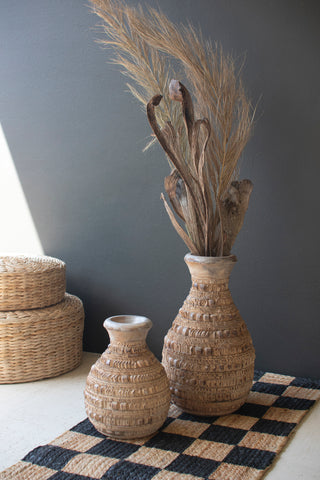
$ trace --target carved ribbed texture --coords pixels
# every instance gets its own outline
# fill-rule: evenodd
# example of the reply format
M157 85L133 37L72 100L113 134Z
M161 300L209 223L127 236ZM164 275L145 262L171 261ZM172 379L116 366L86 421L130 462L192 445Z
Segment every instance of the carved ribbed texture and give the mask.
M20 255L16 256L0 256L0 311L21 310L41 308L59 303L64 299L66 285L65 270L65 263L58 259L46 256L29 256Z
M53 306L31 310L0 312L0 383L12 383L33 381L56 376L71 370L79 365L82 357L82 341L84 317L84 312L81 300L67 293L63 301Z
M236 410L245 402L253 380L255 354L250 334L233 301L228 286L229 276L236 258L234 256L214 258L206 257L196 257L188 254L185 259L192 275L192 286L190 292L165 338L163 352L163 363L169 379L172 398L175 404L187 412L199 415L226 415ZM206 258L205 263L201 262L201 258Z
M118 342L111 338L111 343L107 349L93 366L88 377L85 392L85 403L88 417L98 431L110 437L123 439L138 438L152 434L161 427L167 416L170 400L169 383L163 367L148 348L144 339L136 341L129 341L130 332L123 331L117 338Z

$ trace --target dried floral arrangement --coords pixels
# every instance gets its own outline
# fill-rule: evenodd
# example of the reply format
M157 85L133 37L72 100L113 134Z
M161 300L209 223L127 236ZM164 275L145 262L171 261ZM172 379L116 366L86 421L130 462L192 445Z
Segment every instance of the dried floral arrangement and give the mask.
M147 116L154 134L146 149L158 140L168 159L171 171L163 182L172 209L163 194L161 196L173 226L193 254L203 256L230 256L231 249L243 223L253 186L250 180L238 180L239 170L238 165L241 154L252 133L254 110L247 97L234 60L230 55L225 55L222 48L207 41L189 24L176 26L161 12L152 8L131 7L119 0L90 0L93 10L102 20L101 26L105 35L99 43L112 48L114 53L113 62L122 68L122 73L135 83L126 85L147 111ZM184 83L175 78L185 77Z

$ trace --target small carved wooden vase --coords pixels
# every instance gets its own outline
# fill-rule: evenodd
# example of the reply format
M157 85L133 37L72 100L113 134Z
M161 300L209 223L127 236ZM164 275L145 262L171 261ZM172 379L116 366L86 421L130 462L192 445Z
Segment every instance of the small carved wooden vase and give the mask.
M234 255L223 257L204 257L187 254L185 260L191 274L192 284L190 292L164 340L163 355L163 364L168 375L173 402L186 412L197 415L223 415L232 413L244 403L252 385L254 369L255 352L250 334L233 301L228 286L229 278L236 260Z
M92 367L88 376L84 393L86 412L91 422L98 431L113 438L122 439L130 439L143 437L151 434L158 430L167 418L170 400L169 383L164 368L149 349L146 343L146 336L153 324L147 317L133 316L117 316L105 319L104 326L109 333L110 343L107 349Z

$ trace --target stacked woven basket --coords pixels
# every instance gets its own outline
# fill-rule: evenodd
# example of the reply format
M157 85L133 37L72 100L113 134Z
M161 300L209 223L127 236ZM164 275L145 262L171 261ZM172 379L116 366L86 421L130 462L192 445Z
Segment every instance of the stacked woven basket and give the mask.
M84 312L82 303L80 299L65 292L66 284L65 263L57 259L45 256L34 257L18 255L20 256L0 256L0 383L15 383L39 380L59 375L71 370L80 364L82 353L82 341L84 318Z

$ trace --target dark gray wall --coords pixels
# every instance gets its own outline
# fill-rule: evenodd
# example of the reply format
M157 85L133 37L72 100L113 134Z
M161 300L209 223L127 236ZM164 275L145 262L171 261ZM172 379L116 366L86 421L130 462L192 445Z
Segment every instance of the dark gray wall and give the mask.
M167 163L159 147L143 155L142 150L150 130L144 114L125 88L125 81L116 68L108 63L110 54L95 44L97 19L82 0L1 0L1 119L45 252L66 261L68 270L68 291L83 298L86 311L85 350L101 352L108 342L101 323L111 314L131 313L148 315L155 325L149 335L149 346L160 356L164 336L189 289L190 280L183 258L186 248L172 228L159 199L163 180L168 171ZM262 95L254 137L246 149L243 161L242 176L251 178L255 186L244 227L233 250L239 261L233 273L231 287L234 299L251 331L256 349L258 369L315 377L319 376L320 299L319 220L319 87L320 83L319 52L319 2L288 0L197 0L161 0L161 7L174 22L189 19L201 26L205 35L221 41L226 51L248 55L244 78L248 90L255 99Z

